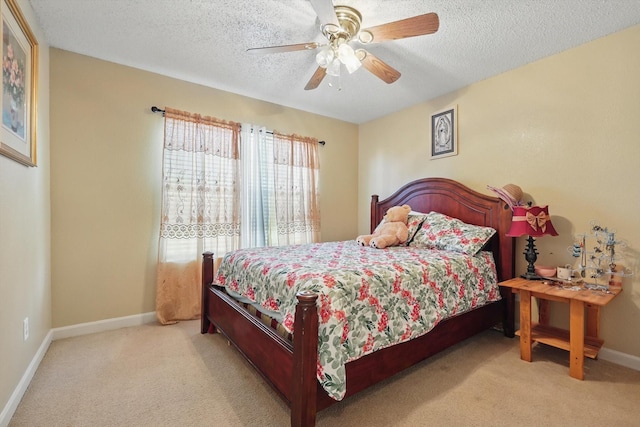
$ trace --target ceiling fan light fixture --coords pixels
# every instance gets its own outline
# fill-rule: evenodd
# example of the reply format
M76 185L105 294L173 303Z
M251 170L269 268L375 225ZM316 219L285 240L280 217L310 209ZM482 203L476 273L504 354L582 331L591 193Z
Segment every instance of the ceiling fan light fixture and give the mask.
M338 59L346 66L347 70L350 74L354 72L359 69L362 65L360 61L357 57L352 47L346 43L342 43L338 48Z
M340 76L340 71L341 63L339 59L335 58L329 65L327 68L327 74L331 76L338 77Z
M335 57L335 53L332 47L327 46L319 51L316 56L316 62L321 68L326 68L334 61Z
M351 74L359 69L362 65L360 61L356 58L355 57L348 59L350 60L344 63L346 68L347 68L347 71Z

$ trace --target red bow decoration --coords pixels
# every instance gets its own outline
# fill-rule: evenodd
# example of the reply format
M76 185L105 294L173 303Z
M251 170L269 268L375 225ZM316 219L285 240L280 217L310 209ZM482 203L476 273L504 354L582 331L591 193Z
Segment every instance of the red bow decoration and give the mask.
M526 216L526 220L533 230L537 231L537 229L539 226L543 233L546 232L546 223L551 220L548 215L543 211L539 212L538 215L534 215L529 211L527 211Z

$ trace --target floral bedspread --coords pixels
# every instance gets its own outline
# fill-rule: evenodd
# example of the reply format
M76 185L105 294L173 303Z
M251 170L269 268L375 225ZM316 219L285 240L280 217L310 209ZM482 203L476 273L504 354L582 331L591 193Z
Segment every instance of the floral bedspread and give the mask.
M337 400L342 399L346 391L345 364L366 354L425 334L443 319L500 299L494 259L491 253L484 252L471 256L456 252L408 247L391 247L383 250L359 246L354 240L303 245L238 250L227 255L218 271L216 281L264 308L282 314L284 327L292 333L293 328L297 291L308 290L318 293L319 332L317 378L330 396Z

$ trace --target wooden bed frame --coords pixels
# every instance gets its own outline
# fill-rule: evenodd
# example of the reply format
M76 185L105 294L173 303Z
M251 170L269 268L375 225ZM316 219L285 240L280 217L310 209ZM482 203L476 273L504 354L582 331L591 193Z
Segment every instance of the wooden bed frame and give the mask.
M299 293L295 316L293 344L284 339L232 300L221 288L212 285L214 277L213 253L205 253L203 257L202 276L202 306L201 333L220 331L257 370L291 408L291 426L314 426L317 412L338 402L329 397L316 379L318 320L316 301L317 295L310 293ZM379 201L377 194L371 197L371 232L375 229L389 207L408 203L414 211L424 212L437 211L471 224L489 226L497 230L487 249L494 253L499 281L514 277L514 241L506 236L511 220L511 211L505 203L499 199L476 192L457 182L442 178L425 178L408 183L385 200ZM443 321L427 334L412 340L371 353L346 365L347 389L346 398L403 370L451 346L501 322L506 336L514 337L514 297L509 289L500 289L503 299Z

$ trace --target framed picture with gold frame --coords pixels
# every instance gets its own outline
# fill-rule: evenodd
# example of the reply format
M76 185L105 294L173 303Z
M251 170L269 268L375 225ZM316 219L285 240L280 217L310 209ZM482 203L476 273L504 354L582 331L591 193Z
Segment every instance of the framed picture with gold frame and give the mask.
M2 73L0 143L0 154L27 166L36 166L36 109L37 91L38 45L36 39L32 32L19 7L16 0L0 0L0 12L2 19Z
M431 158L437 158L458 155L457 115L457 105L454 105L431 115Z

